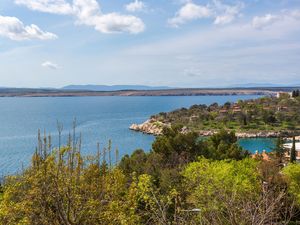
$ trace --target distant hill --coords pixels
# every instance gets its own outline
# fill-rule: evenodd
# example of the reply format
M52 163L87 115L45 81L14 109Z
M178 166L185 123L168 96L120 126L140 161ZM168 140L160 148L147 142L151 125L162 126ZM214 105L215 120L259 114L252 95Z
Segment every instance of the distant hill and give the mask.
M298 84L282 84L266 83L247 83L243 84L237 84L229 86L231 88L238 88L236 87L245 88L270 88L274 87L272 88L281 87L299 87L300 85Z
M160 90L173 89L170 87L164 86L160 86L152 87L154 86L135 85L114 85L110 86L106 85L69 85L62 88L64 90L75 90L94 91L111 91L130 90Z
M172 89L165 87L131 86L118 86L113 88L109 87L111 89L96 89L88 90L84 88L79 89L76 86L75 89L48 89L16 88L8 88L0 89L0 97L14 97L18 96L27 97L60 97L83 96L193 96L216 95L265 95L263 96L276 95L280 91L289 92L300 88L292 87L287 87L253 88L232 88L214 89L210 88L206 89L201 88L197 89L193 88L183 88L179 89L173 88ZM144 90L136 90L139 88ZM107 90L114 90L112 91L105 91ZM126 87L128 88L126 91Z
M285 85L281 85L270 83L248 83L244 84L241 84L240 87L281 87Z

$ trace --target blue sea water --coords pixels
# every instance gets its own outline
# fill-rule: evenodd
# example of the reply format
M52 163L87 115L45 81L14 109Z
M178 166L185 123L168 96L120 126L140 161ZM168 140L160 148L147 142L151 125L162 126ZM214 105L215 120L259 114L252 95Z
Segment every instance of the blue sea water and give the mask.
M252 139L240 139L239 141L240 147L241 145L244 149L248 150L253 153L257 151L260 152L261 152L264 150L268 152L272 150L275 146L276 139L272 138L254 138Z
M113 144L113 148L118 148L121 156L125 154L130 154L134 149L141 148L145 150L150 150L154 137L131 131L127 128L133 123L140 123L144 121L154 114L169 111L183 107L189 107L194 104L210 104L215 102L222 104L228 101L234 102L240 99L245 99L256 98L260 96L192 96L187 97L84 97L32 98L0 98L0 175L17 172L21 169L22 165L26 167L29 163L37 142L37 135L38 129L52 135L53 145L57 145L57 121L64 124L63 136L66 137L70 131L72 126L72 122L76 117L77 123L77 134L82 133L83 147L84 154L92 154L96 152L96 147L98 141L102 147L106 147L110 138ZM253 151L258 150L267 149L270 144L271 140L259 139L255 140L241 140L241 145Z

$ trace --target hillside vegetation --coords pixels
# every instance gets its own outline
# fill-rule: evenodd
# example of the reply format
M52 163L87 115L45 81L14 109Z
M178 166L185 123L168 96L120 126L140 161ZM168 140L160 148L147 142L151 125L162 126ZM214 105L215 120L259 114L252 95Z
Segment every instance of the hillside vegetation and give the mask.
M152 121L160 122L167 125L185 125L189 130L199 132L204 131L221 130L219 129L233 130L239 132L246 132L269 131L278 132L282 134L300 131L300 97L291 97L287 94L282 94L279 98L273 97L265 97L253 100L239 101L236 103L232 103L228 102L223 105L219 105L215 103L209 106L205 105L192 105L189 109L183 108L167 113L163 112L157 115L150 117Z
M164 133L155 140L151 151L147 153L142 150L136 150L131 156L127 155L118 162L118 152L114 152L110 147L104 149L93 156L82 156L81 151L81 141L70 136L68 143L64 147L51 148L51 137L39 138L38 148L32 158L32 165L19 174L6 177L1 188L0 207L0 225L129 225L147 224L158 225L231 224L235 225L262 224L290 224L299 220L298 213L300 206L300 164L290 164L282 169L281 154L274 154L269 161L263 161L259 158L252 159L246 151L238 147L234 133L221 132L206 140L201 141L196 133L181 134L181 127L174 127L169 129L164 129Z

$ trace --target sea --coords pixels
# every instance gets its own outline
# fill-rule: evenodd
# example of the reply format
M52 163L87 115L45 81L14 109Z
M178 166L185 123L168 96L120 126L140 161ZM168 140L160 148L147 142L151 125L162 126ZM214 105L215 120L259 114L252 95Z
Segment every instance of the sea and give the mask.
M195 104L211 104L216 102L222 104L229 101L234 102L241 100L257 98L262 97L255 95L231 95L226 96L155 96L127 97L123 96L87 97L10 97L0 98L0 176L18 173L29 165L33 154L37 145L37 139L38 129L43 134L51 135L53 147L58 145L58 133L57 124L63 124L63 129L62 133L64 144L72 128L73 121L76 120L76 131L77 135L82 137L82 152L86 155L94 154L97 150L97 143L99 143L101 148L107 147L109 140L111 140L113 149L118 149L120 157L126 154L131 154L134 150L139 149L150 150L155 137L129 130L129 126L133 123L142 123L152 115L162 112L166 112L185 107L189 107ZM274 139L243 139L239 140L240 145L246 149L253 152L272 149L274 145Z

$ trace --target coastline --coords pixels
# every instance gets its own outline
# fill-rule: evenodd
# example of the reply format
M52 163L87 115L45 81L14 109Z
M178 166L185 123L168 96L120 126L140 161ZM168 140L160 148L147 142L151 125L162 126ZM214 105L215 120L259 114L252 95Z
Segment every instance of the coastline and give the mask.
M165 124L159 121L157 121L153 119L150 119L141 124L132 124L129 128L130 130L138 132L142 132L142 133L151 135L158 136L162 135L164 126L165 127L171 127L171 124ZM239 138L276 138L280 137L287 138L291 137L294 133L295 132L290 130L276 131L267 131L269 130L264 131L258 130L260 131L251 130L253 131L237 131L235 135ZM217 131L219 130L201 130L196 132L203 137L209 137L219 132ZM185 133L190 131L187 127L183 127L182 132ZM299 135L299 133L296 134Z
M72 97L95 96L217 96L240 95L252 95L271 96L275 96L278 91L289 91L289 89L283 88L242 88L204 89L200 88L188 89L177 89L155 90L130 90L108 91L70 90L48 89L22 89L14 88L12 89L0 89L0 97Z

